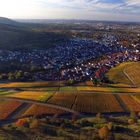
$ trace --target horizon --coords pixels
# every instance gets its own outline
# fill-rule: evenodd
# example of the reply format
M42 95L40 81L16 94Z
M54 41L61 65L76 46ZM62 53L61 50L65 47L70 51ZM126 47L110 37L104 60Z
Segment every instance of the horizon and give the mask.
M40 18L28 18L30 19L22 18L11 18L11 20L14 20L20 22L24 21L25 23L27 21L32 22L32 20L35 24L36 21L40 21L41 24L41 20L44 21L48 21L46 20L51 21L78 21L76 22L81 21L96 22L105 22L120 23L140 23L140 21L135 21L121 20L120 21L116 20L105 20L99 19L101 20L87 19L64 19L56 18L56 19L42 18L38 19Z
M121 22L119 21L126 22L140 22L140 0L69 0L52 0L54 1L48 0L29 0L31 1L25 0L24 1L18 0L10 0L12 1L7 0L3 1L4 0L0 0L1 3L0 8L0 16L5 17L6 17L13 19L43 19L72 20L84 20L105 21L116 21Z

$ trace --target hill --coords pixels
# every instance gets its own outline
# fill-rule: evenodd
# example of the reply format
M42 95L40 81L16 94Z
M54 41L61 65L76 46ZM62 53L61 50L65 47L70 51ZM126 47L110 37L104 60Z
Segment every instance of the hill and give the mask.
M140 63L138 62L126 62L124 63L123 63L113 68L107 73L107 77L112 81L115 83L126 84L131 85L140 86L140 77L139 73L140 69Z
M42 48L51 46L56 43L61 42L66 39L67 39L67 36L61 33L54 33L43 31L38 31L32 30L31 24L29 27L28 24L22 24L12 20L5 18L0 18L0 50L7 50L27 49L38 48ZM39 27L34 25L34 29Z
M0 24L13 25L17 25L15 26L20 25L20 23L10 19L4 17L0 17Z

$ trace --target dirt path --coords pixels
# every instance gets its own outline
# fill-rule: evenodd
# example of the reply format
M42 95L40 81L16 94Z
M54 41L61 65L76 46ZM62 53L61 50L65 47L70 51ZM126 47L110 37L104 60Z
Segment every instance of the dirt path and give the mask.
M28 103L24 103L11 114L10 115L8 118L9 119L15 119L21 117L22 115L32 104Z
M126 106L122 100L119 95L114 95L116 99L119 103L121 107L122 107L125 112L130 112L130 111L127 106Z
M135 83L126 71L126 68L124 68L123 72L124 74L132 84L132 87L136 88L137 87Z
M45 103L38 101L26 99L17 98L13 97L2 97L1 95L0 99L4 100L8 100L17 101L30 104L35 104L49 107L57 109L63 110L67 112L79 115L82 115L80 113L74 110L64 107L52 104L46 103Z

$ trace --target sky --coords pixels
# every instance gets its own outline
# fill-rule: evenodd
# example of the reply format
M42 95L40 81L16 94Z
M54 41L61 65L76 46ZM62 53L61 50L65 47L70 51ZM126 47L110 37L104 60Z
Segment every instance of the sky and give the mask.
M140 21L140 0L0 0L0 16L2 17L6 17L16 19L73 19L98 20L129 21Z

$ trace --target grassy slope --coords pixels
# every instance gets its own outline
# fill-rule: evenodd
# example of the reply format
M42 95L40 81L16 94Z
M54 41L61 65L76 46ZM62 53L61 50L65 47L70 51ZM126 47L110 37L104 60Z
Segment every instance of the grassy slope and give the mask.
M135 85L139 87L140 85L140 63L138 62L130 66L126 67L125 71L129 76L135 84Z
M139 65L139 62L126 62L124 63L123 63L113 68L107 73L107 77L112 81L115 83L122 84L131 85L130 79L129 81L128 78L124 75L123 70L129 68L127 67L132 67L134 70L136 66ZM130 71L128 72L130 72L134 71L132 70Z

